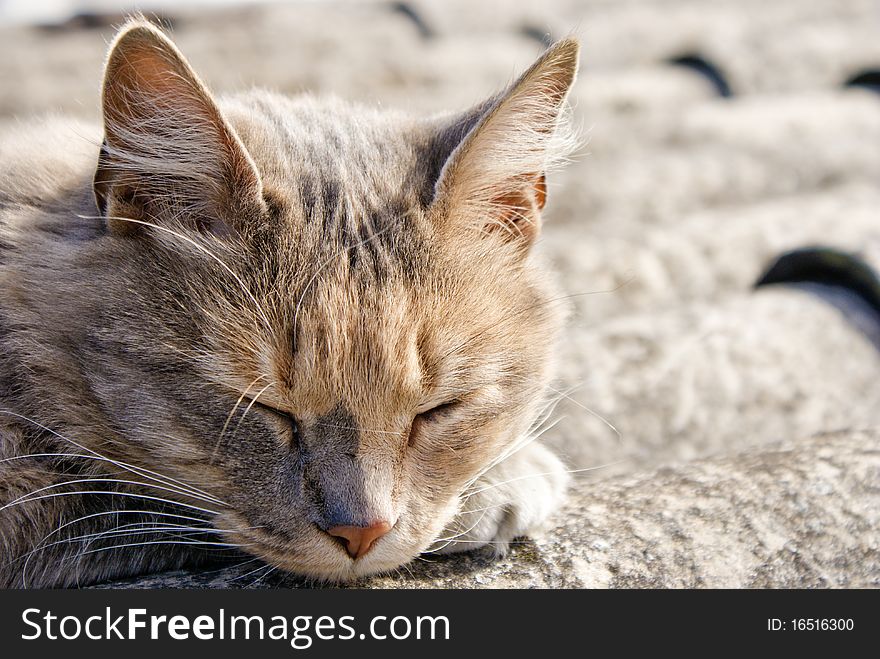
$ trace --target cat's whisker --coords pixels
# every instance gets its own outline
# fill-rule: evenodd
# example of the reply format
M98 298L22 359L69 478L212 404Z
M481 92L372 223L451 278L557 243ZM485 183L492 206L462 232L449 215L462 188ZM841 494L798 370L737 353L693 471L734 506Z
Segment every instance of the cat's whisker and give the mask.
M134 547L139 547L159 545L186 545L210 547L217 547L221 550L237 550L249 545L240 545L231 543L202 541L183 540L177 541L171 540L167 541L163 540L157 541L148 541L136 543L129 543L90 550L78 553L69 560L78 559L84 556L108 551Z
M249 565L256 562L262 562L262 559L256 557L240 562L230 566L225 565L219 569L200 572L202 575L219 574L217 573L236 570L246 565ZM234 577L230 580L235 580L239 577Z
M137 536L153 533L162 534L174 531L192 533L192 532L211 533L216 531L209 527L189 527L181 525L171 525L159 527L145 527L139 528L135 525L124 525L120 527L99 532L70 537L45 544L41 544L19 558L27 558L22 572L26 572L30 557L40 552L46 551L52 547L63 545L71 545L78 542L89 545L102 539ZM235 533L230 530L222 532Z
M207 526L203 527L169 524L151 526L145 522L122 525L116 528L89 534L70 537L57 543L92 540L115 537L121 535L131 535L151 533L161 533L170 531L179 532L210 534L223 534L238 533L234 529L220 529Z
M565 417L560 417L549 423L539 431L528 434L519 442L497 459L491 463L490 467L483 470L482 476L492 468L496 467L515 455L537 440L551 430L565 419ZM472 480L471 484L476 481Z
M59 453L38 453L17 455L2 459L0 459L0 464L19 460L40 458L45 457L54 457L77 458L100 460L105 460L102 458L97 458L94 456L85 454L63 453Z
M71 439L29 417L10 410L0 409L0 414L5 414L26 421L60 439L93 456L94 460L105 461L147 479L161 483L166 486L179 489L182 493L188 491L202 496L214 503L226 506L230 504L203 490L173 478L148 469L110 458Z
M506 502L499 502L484 507L465 510L462 510L459 514L459 516L474 514L478 512L485 512L506 506Z
M253 407L258 401L262 394L271 387L277 384L274 382L270 382L256 394L244 411L241 416L233 432L233 436L237 435L238 432L247 415Z
M122 528L81 536L64 541L60 541L52 544L63 544L79 542L86 548L101 540L113 540L121 538L140 538L153 534L165 539L173 539L175 543L190 541L200 544L215 546L219 544L240 547L238 543L219 542L198 538L199 535L210 537L214 533L236 533L233 530L179 526L175 525L153 528L136 528L132 525L125 525L131 527L126 529ZM121 546L117 544L113 544L104 549L114 549ZM90 552L79 551L79 555ZM42 549L49 548L49 544Z
M271 574L275 572L279 568L272 566L265 566L268 568L261 575L247 586L247 588L253 588L254 586L262 581Z
M145 509L120 509L118 510L103 511L82 516L58 526L36 543L29 553L6 563L1 567L6 567L38 550L51 537L61 532L66 528L82 522L100 517L132 514L142 516L155 516L199 522L208 522L208 520L203 518Z
M481 493L510 483L528 479L552 475L557 473L574 474L591 472L617 465L627 461L622 459L593 467L576 469L570 469L529 474L520 476L483 487L464 496L465 500L473 496Z
M549 399L536 415L536 419L523 438L505 450L495 459L482 469L463 486L463 495L476 482L489 471L525 448L561 422L566 417L560 417L542 428L540 427L548 421L563 398L568 394L577 389L579 385L575 385L563 392L557 392L556 396Z
M524 435L528 436L535 432L539 431L542 426L548 421L554 412L558 404L561 397L555 397L557 398L547 400L541 408L536 412L534 420Z
M537 413L535 419L532 424L524 435L525 441L530 442L546 433L551 428L558 424L564 417L557 418L556 420L550 421L558 406L562 399L562 396L557 396L547 401L541 409Z
M89 478L76 479L53 484L39 488L21 496L0 507L0 512L19 504L41 499L43 497L34 497L34 495L50 490L71 485L90 483L111 483L140 486L173 493L181 495L188 496L197 500L210 502L210 500L174 489L152 484L122 479L99 477ZM200 510L214 514L220 514L216 511L199 508Z
M437 538L429 545L428 552L436 552L440 551L471 531L479 525L485 516L485 511L472 525L458 533L445 538ZM432 548L433 545L440 542L446 543L440 547Z
M92 479L72 482L92 482L96 480L111 482L130 483L178 494L209 503L219 503L225 503L208 495L204 497L176 487L163 487L170 484L158 479L150 479L162 484L161 486L150 483L138 483L134 481L126 481L110 477L113 475L108 473L106 477L96 476ZM99 462L107 462L120 467L125 463L118 463L102 456L91 455L76 453L32 453L25 455L17 455L0 460L0 464L20 460L50 457L79 458L86 460L93 460ZM59 487L72 483L68 481L67 483L57 483L28 493L20 498L29 496L53 487ZM133 470L123 467L123 471L131 473L138 473ZM55 473L47 469L46 472ZM7 506L16 502L12 501Z
M242 402L254 385L262 379L266 378L267 376L260 374L253 380L239 397L226 419L211 457L210 463L213 463L217 452L232 418Z
M87 547L102 539L113 539L125 537L142 537L150 533L155 533L161 536L167 536L173 533L180 533L183 540L191 540L200 544L206 542L194 537L193 533L210 535L214 533L235 533L234 530L223 529L207 526L195 527L168 523L160 526L155 526L156 522L137 522L119 526L104 531L61 539L47 544L46 540L61 528L57 529L45 537L31 551L15 560L25 559L24 565L22 569L22 585L26 587L28 571L31 559L37 554L46 551L54 546L71 546L78 541ZM199 518L191 518L200 521L206 521ZM175 540L176 543L180 544L180 540ZM155 524L149 528L148 524Z
M609 421L601 415L578 401L569 395L563 392L557 390L552 387L547 387L552 391L556 392L574 404L590 414L601 422L614 432L617 437L618 441L622 441L622 435L618 429Z
M239 564L229 569L234 569L246 564L256 561L260 561L262 563L258 567L236 576L230 579L230 581L237 581L244 578L256 573L267 568L272 567L262 562L262 559L257 558L252 561L244 562L246 563Z
M581 385L575 385L564 391L560 391L551 387L547 387L558 395L547 402L538 414L536 421L529 432L525 435L524 439L516 443L483 469L464 486L462 496L469 497L471 495L466 491L487 472L525 448L561 422L565 417L557 419L542 429L538 430L553 413L561 400L565 398L573 401L569 394Z
M424 551L427 553L438 553L442 551L451 545L457 542L457 537L453 537L446 539L436 540ZM441 546L437 547L433 546L438 542L442 542L445 541ZM460 534L464 536L464 533Z
M179 540L158 540L109 546L93 550L76 550L73 554L61 560L66 563L79 559L85 555L129 547L143 546L152 544L173 545L195 545L209 547L220 547L216 551L226 551L239 548L236 544L225 542L215 542L186 538ZM79 538L60 540L44 546L37 547L21 557L26 559L22 571L22 587L26 587L29 582L28 575L28 570L31 558L36 554L56 545L74 546L74 542L78 541L88 547L103 536L118 538L122 537L141 536L145 532L138 530L125 533L121 533L114 536L107 535L108 532L92 534Z
M75 491L45 494L35 497L31 497L17 503L16 505L67 496L97 495L118 496L153 501L194 510L206 513L210 515L218 515L218 512L190 504L182 503L159 497L141 494L109 490L84 490L82 491ZM0 508L1 511L12 505L8 504Z
M562 417L550 423L541 430L529 432L521 439L516 442L510 447L506 448L500 455L493 460L466 483L462 489L465 491L483 476L492 469L505 461L538 439L544 434L560 423L565 418ZM555 409L556 402L551 405ZM552 408L550 412L552 415Z
M519 544L531 544L532 541L528 540L524 540L516 541L518 540L502 541L480 540L468 540L460 539L455 541L456 543L465 544L477 544L483 546L492 546L499 545L503 546Z
M209 523L209 520L204 518L146 509L121 509L117 510L102 511L79 517L75 519L60 525L42 539L39 544L56 534L71 526L84 521L100 517L124 515L137 515L147 517L164 517L194 522L200 522Z

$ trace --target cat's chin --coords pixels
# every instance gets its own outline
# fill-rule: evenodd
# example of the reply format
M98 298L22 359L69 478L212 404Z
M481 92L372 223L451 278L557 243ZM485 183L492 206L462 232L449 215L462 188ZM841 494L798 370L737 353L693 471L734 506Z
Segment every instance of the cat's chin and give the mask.
M333 560L325 553L318 557L294 556L273 550L267 551L256 551L257 555L265 561L280 569L322 584L351 584L366 578L394 571L415 558L418 554L397 557L381 556L377 553L354 560L345 555Z
M366 555L354 561L335 540L317 533L298 538L295 544L257 529L249 529L235 534L231 539L249 553L282 570L320 583L333 584L345 584L395 570L412 560L422 552L419 548L404 550L390 537L391 542L380 543Z

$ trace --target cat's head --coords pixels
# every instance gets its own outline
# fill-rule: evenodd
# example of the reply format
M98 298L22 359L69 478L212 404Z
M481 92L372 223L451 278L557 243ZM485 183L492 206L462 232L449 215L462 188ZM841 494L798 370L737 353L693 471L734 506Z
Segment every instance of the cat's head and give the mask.
M282 568L313 577L340 581L397 567L430 548L461 506L477 476L524 441L540 411L561 314L551 288L531 253L546 196L545 172L564 152L561 114L578 65L575 41L558 42L504 92L464 113L417 119L329 100L292 99L256 92L217 102L171 43L157 28L133 22L114 41L107 62L103 94L105 137L93 188L108 230L102 246L107 269L101 328L92 340L105 366L92 385L116 428L156 470L210 492L220 500L213 522L230 541Z

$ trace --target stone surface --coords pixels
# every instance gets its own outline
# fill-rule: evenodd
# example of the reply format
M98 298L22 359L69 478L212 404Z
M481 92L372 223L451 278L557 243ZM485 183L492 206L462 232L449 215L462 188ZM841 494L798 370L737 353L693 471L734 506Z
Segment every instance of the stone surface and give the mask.
M378 588L699 587L880 587L880 431L831 433L729 457L696 461L635 476L577 484L566 507L540 537L517 544L505 558L495 558L484 552L442 557L425 556L393 574L374 578L356 586ZM241 567L200 572L157 575L112 586L143 587L299 587L307 584L252 563Z

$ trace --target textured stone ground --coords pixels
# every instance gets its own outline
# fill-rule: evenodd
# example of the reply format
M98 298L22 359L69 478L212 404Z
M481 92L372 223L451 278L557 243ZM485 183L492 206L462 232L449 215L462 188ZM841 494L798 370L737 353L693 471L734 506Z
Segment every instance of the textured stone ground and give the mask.
M390 576L375 578L362 585L385 588L488 587L877 587L880 570L877 530L880 519L880 432L831 433L736 456L713 458L594 484L580 482L554 525L538 538L521 542L502 560L480 552L461 556L427 557ZM132 581L123 585L148 588L164 586L205 587L301 586L306 584L248 564L237 568L193 574L179 573Z
M544 436L577 469L600 467L581 476L568 504L541 539L524 542L502 561L481 555L416 562L396 575L371 581L372 586L880 586L880 461L880 406L880 360L875 341L814 293L793 287L751 290L764 268L782 251L821 243L860 253L880 265L880 95L844 83L868 69L880 70L880 5L874 0L547 0L533 3L412 0L402 12L398 3L306 3L201 13L171 12L175 39L212 87L221 93L259 84L294 94L306 90L425 112L466 106L501 86L540 51L542 39L576 33L584 40L582 75L573 96L575 118L588 141L569 168L553 176L542 253L556 268L573 312L560 359L559 423ZM95 119L101 60L111 28L12 28L0 29L0 122L11 124L36 112L57 111ZM171 575L141 584L250 586L293 583L250 566L197 575ZM719 69L733 95L725 99L709 79L669 60L696 54Z

